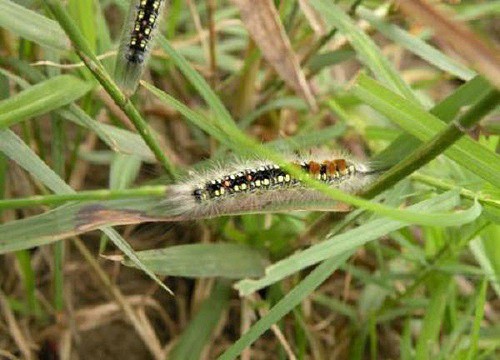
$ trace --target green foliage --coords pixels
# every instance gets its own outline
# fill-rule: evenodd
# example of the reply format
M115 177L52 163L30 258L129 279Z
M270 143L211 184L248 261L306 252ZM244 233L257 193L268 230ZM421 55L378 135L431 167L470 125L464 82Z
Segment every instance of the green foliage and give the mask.
M319 358L333 349L328 339L339 339L341 358L458 359L494 358L500 351L497 326L498 310L493 305L500 295L500 139L492 119L498 116L499 94L493 83L441 48L428 31L417 32L390 2L326 1L280 1L281 20L296 54L306 54L300 69L313 85L319 108L314 114L299 94L283 86L285 82L260 52L260 44L251 40L232 2L216 2L197 2L172 1L141 85L134 97L123 93L109 74L113 68L119 23L129 5L127 1L47 0L24 7L12 1L0 0L0 216L0 255L17 266L8 279L19 278L19 290L0 283L0 304L19 317L33 317L33 329L43 327L54 309L69 317L67 266L83 257L74 253L70 259L61 239L78 235L101 253L109 252L108 239L120 251L121 271L141 271L163 288L169 290L157 275L175 277L168 285L176 292L183 325L169 335L169 359L196 359L206 353L209 358L234 359L253 346L274 356L291 352L301 357ZM295 213L295 202L277 209L270 206L254 213L173 226L163 243L137 242L131 227L121 231L110 226L133 223L139 214L142 222L172 215L164 205L170 184L192 168L203 169L209 166L203 159L224 163L234 154L272 159L297 176L300 171L286 163L283 152L305 151L311 147L340 152L345 147L371 160L372 167L388 171L360 194L348 194L308 178L303 183L353 208L349 214ZM119 288L78 243L77 248L106 286L104 293L111 295L155 358L166 358L167 352L154 341L165 336L145 320L145 313L131 311ZM499 2L446 5L477 32L486 36ZM40 301L38 272L50 271L51 302ZM89 228L102 231L99 247L86 232ZM319 16L316 20L304 11L304 3ZM52 242L56 244L53 253L39 251ZM97 218L88 229L83 215ZM162 304L175 302L161 292ZM366 20L373 28L361 28L359 20ZM39 215L24 212L27 207L37 208ZM40 253L50 265L40 265ZM276 336L262 337L270 329ZM313 327L331 317L334 321Z

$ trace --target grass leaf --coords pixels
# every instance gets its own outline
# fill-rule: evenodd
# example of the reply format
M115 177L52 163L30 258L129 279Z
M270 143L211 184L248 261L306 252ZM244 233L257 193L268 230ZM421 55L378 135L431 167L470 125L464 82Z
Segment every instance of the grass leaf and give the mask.
M264 267L268 261L257 251L248 246L236 244L221 244L194 244L173 246L163 249L157 249L138 252L137 255L141 262L157 274L173 276L190 277L196 278L203 277L220 277L232 279L238 279L248 277L256 277L264 275ZM129 261L125 259L124 264L129 266L133 264Z
M71 75L60 75L39 83L7 99L0 102L0 129L5 128L29 118L44 114L68 104L80 98L92 89L93 83L85 82Z
M47 18L12 1L6 0L0 0L0 26L28 40L30 40L40 45L50 47L59 50L68 50L70 47L70 42L68 38L57 22Z
M388 118L400 126L406 131L417 138L423 141L430 140L435 134L444 129L446 125L439 119L413 103L406 100L402 97L384 87L365 75L361 74L355 86L352 91L356 95L363 101ZM463 137L447 150L446 149L445 154L455 161L485 180L500 188L500 157L489 149L467 137Z

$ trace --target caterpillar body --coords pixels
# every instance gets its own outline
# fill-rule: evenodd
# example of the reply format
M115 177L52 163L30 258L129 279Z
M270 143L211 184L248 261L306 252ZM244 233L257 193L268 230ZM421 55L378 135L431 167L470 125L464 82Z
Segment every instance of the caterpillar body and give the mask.
M278 165L266 160L238 161L228 166L221 166L201 174L193 174L183 182L172 186L166 199L160 206L175 210L180 219L210 218L223 215L300 210L334 211L338 203L323 193L304 185L300 178L296 178ZM303 170L307 176L344 191L353 193L358 192L374 179L377 173L367 165L351 157L335 155L308 157L293 157L289 159L291 165Z
M120 48L118 54L115 71L115 79L125 93L129 96L135 91L152 49L155 36L165 2L164 0L132 0L130 7L128 20L125 24L122 34Z

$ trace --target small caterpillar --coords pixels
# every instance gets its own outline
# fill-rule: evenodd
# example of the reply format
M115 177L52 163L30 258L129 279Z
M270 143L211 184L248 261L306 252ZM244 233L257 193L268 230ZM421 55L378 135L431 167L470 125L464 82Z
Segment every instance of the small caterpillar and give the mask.
M121 39L121 44L118 55L115 71L115 79L127 95L131 95L136 88L152 49L152 44L165 1L163 0L140 0L138 1L132 1L129 12L128 21L124 26Z
M250 160L219 167L201 174L193 174L182 183L171 186L168 198L161 205L175 210L176 214L181 218L202 218L245 213L252 213L293 210L332 210L338 203L323 193L304 185L300 178L294 177L281 167L267 160ZM349 156L334 154L311 157L289 157L290 165L300 168L310 177L331 186L352 193L360 191L374 178L378 171L370 169L369 166Z

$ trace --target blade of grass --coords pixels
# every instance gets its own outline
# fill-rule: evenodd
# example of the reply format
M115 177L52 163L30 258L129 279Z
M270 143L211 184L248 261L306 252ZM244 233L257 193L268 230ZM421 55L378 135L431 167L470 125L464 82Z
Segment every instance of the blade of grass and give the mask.
M119 88L113 81L93 52L90 46L59 0L43 0L66 33L70 39L78 55L106 91L132 122L139 133L159 161L171 177L176 178L176 173L173 166L162 150L159 144L152 134L152 130L129 99L123 94Z
M59 194L39 195L23 198L8 199L0 200L0 210L5 209L17 209L27 207L33 207L42 205L55 206L78 200L79 202L103 200L139 198L148 197L164 197L168 186L158 185L156 186L146 186L134 189L127 189L93 190Z
M295 308L319 286L340 266L352 255L352 252L338 255L325 261L318 266L303 280L283 297L277 304L273 306L265 316L260 319L246 332L228 349L219 357L219 360L227 360L236 358L244 349L252 344L256 340L274 324L280 319Z
M376 184L372 184L363 192L366 197L370 198L392 186L400 180L426 164L443 152L461 138L471 126L480 121L486 115L494 109L500 102L500 92L495 90L491 90L469 109L458 118L433 136L430 140L416 149L411 155L407 157L378 178Z
M449 123L459 112L463 107L471 104L476 101L482 96L492 89L488 82L478 75L475 78L461 86L449 96L443 100L431 109L430 113L434 115L446 123ZM381 152L374 157L373 162L373 166L377 167L386 168L397 163L411 154L416 147L420 146L421 141L408 133L404 133L397 138Z
M71 75L63 75L54 77L35 85L9 98L0 102L0 129L6 128L29 118L44 114L68 104L85 95L93 86L91 83L85 82Z
M228 307L230 296L230 286L226 283L222 281L217 281L209 298L204 301L193 319L189 323L188 327L182 333L179 340L167 358L174 360L193 360L200 359L203 348L209 340L222 316L224 310Z
M467 24L458 20L453 16L453 12L447 13L425 1L419 0L398 1L402 11L411 17L435 30L434 35L443 42L447 44L479 71L487 79L500 90L500 59L498 56L498 47L493 43L488 44L478 37L470 28Z
M469 69L455 60L444 54L424 41L410 34L396 25L385 22L374 14L374 13L363 7L359 7L356 13L366 20L387 38L402 46L409 51L432 64L438 68L463 80L467 81L476 76L475 72Z
M70 49L70 42L68 38L57 22L47 18L12 1L6 0L0 0L0 26L24 38L34 42L42 46L45 46L64 51Z
M467 359L470 360L477 359L478 355L478 345L480 334L481 323L484 317L484 310L486 302L487 295L486 291L488 282L487 283L487 279L483 279L480 286L479 291L476 297L476 307L474 321L470 338L470 346L469 350L467 354Z
M70 194L75 191L68 185L56 174L18 137L12 132L8 130L0 131L0 151L10 158L50 189L57 194ZM142 270L165 290L172 293L149 269L142 264L129 244L128 244L113 228L100 228L113 242L117 247L133 261L135 261L138 268Z
M340 7L327 0L312 0L311 3L316 10L321 14L329 24L335 26L347 37L363 64L371 70L375 76L388 85L391 89L400 93L409 101L420 103L420 101L414 93L410 86L401 78L399 74L370 38L360 29Z
M155 162L155 157L145 142L139 135L112 125L100 123L92 118L76 104L70 104L68 108L62 108L55 110L56 114L64 118L85 128L90 129L105 143L114 151L139 156L145 161L150 162ZM20 72L25 73L30 72L32 76L30 80L36 82L45 80L43 74L36 72L30 68L26 68L27 64L20 62L13 63L9 61L9 66L18 66ZM9 72L4 69L0 69L0 73L4 74L11 79L23 89L30 88L30 84L17 76Z
M236 244L222 243L218 244L194 244L173 246L163 249L158 249L136 252L142 263L157 274L172 276L191 277L195 278L206 277L219 277L233 279L239 279L247 277L256 277L264 275L264 270L267 260L257 251L249 246ZM125 258L123 264L129 266L135 265Z
M407 132L421 140L428 141L437 133L443 130L446 126L436 117L391 91L365 75L361 74L357 82L352 91L357 96L363 101L403 128ZM482 178L500 188L500 157L485 147L469 138L465 137L460 139L444 153L455 161Z
M300 270L336 255L346 253L354 250L368 242L375 240L389 233L405 227L407 224L398 221L379 218L368 222L358 227L332 237L328 237L320 243L271 265L266 270L266 275L259 279L254 280L248 279L242 280L235 284L235 288L239 291L241 296L245 296L270 285ZM423 211L430 213L437 211L449 210L458 204L458 200L456 193L452 191L431 199L419 203L410 207L411 210Z
M436 277L434 286L432 288L431 296L429 305L427 307L422 326L416 346L416 354L415 359L421 360L426 359L433 355L432 349L438 338L444 316L445 308L447 304L447 299L452 289L453 282L451 280L449 276L442 276Z
M500 227L497 225L490 225L479 237L470 242L469 246L476 260L479 264L490 281L492 287L499 298L500 296L500 250L498 246L498 241L500 234Z

